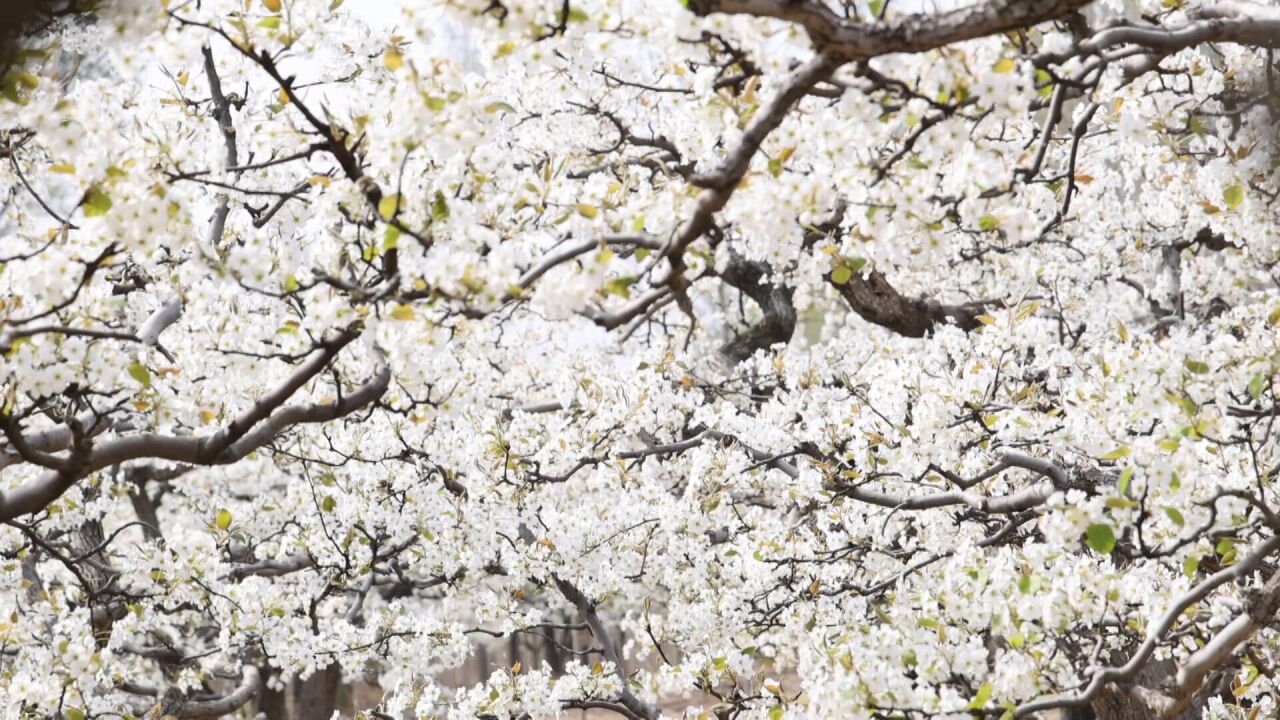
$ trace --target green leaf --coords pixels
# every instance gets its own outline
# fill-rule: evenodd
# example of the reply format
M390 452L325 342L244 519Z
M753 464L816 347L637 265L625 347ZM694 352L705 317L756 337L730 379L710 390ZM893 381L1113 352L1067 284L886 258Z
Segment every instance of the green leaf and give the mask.
M1195 402L1185 395L1176 395L1172 393L1166 393L1166 397L1172 402L1178 405L1186 415L1195 415L1199 409Z
M1179 510L1171 506L1165 506L1164 511L1172 522L1179 527L1185 526L1185 519Z
M404 64L404 60L403 55L397 46L387 47L383 54L383 61L384 67L393 72L402 68Z
M84 215L87 217L95 217L104 215L108 213L112 207L112 202L109 196L99 188L95 186L86 191L83 201Z
M992 65L992 71L999 74L1006 74L1012 72L1016 67L1015 61L1010 58L1002 58Z
M604 290L608 294L616 295L625 298L629 297L631 287L637 281L637 277L628 275L612 278L606 282Z
M1116 460L1128 456L1132 450L1127 446L1120 446L1107 453L1102 455L1100 459L1107 460Z
M1244 191L1243 186L1237 183L1227 187L1223 192L1222 197L1224 201L1229 209L1235 209L1242 204L1244 197Z
M378 204L378 211L383 220L390 220L399 212L401 197L399 194L392 194L381 198Z
M135 361L128 366L128 372L130 376L145 387L149 387L151 383L151 376L147 367L139 362Z
M286 277L286 278L283 284L284 291L287 293L291 293L297 291L300 286L298 281L295 275L291 274Z
M1138 503L1128 498L1120 497L1112 497L1106 499L1105 502L1106 507L1113 509L1130 509L1138 506Z
M1052 76L1047 70L1037 68L1034 75L1038 93L1042 96L1050 96L1053 92L1053 80Z
M279 28L282 19L278 16L270 16L262 19L258 21L257 26L262 28L273 29Z
M973 699L969 703L968 708L972 710L979 710L984 708L991 699L993 692L993 687L991 683L987 682L982 685Z
M515 113L516 109L511 105L502 101L493 101L484 106L485 113L495 113L499 112L510 113Z
M86 720L86 716L84 712L77 708L65 708L63 712L67 716L68 720Z
M434 195L431 207L431 215L433 222L442 222L448 219L450 215L448 204L444 195L441 191L437 190Z
M1089 526L1086 531L1086 539L1089 546L1096 551L1102 554L1109 554L1115 549L1116 541L1113 529L1108 524L1097 523Z
M1198 557L1192 556L1188 556L1183 563L1182 570L1187 577L1194 577L1199 568L1200 560Z
M768 715L769 720L780 720L784 717L785 709L780 703L769 708Z
M220 530L226 531L231 526L232 520L232 515L227 509L223 508L216 513L214 521L214 525Z
M853 270L848 266L842 264L834 269L831 273L831 281L839 285L844 285L852 278Z
M574 206L578 213L584 217L591 219L596 218L599 214L599 210L596 206L584 203L576 203Z
M336 501L334 497L326 495L321 502L321 508L325 513L332 512L336 507Z
M1126 495L1133 475L1133 470L1131 467L1127 467L1122 470L1118 483L1118 488L1120 495Z
M1188 358L1184 360L1184 367L1189 371L1196 374L1207 374L1210 370L1209 366L1203 362Z
M1253 377L1248 386L1248 392L1251 398L1255 401L1259 400L1265 391L1267 382L1267 378L1259 373Z
M1026 574L1022 574L1018 580L1017 586L1020 593L1025 594L1030 594L1033 592L1034 588L1033 576Z
M894 621L879 604L872 604L873 611L879 621L885 625L894 626Z
M1221 558L1224 563L1233 562L1236 554L1235 547L1235 541L1231 538L1221 538L1215 545L1215 551Z
M987 214L980 217L979 222L979 226L982 231L990 232L995 230L1000 226L1001 221L997 216Z

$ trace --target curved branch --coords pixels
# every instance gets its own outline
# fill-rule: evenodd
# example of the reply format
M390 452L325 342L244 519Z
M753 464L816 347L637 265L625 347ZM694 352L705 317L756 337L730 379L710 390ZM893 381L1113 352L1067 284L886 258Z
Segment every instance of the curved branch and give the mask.
M1246 577L1259 567L1265 559L1280 548L1280 535L1267 540L1241 561L1210 576L1177 599L1158 620L1138 649L1124 666L1102 668L1094 671L1086 688L1078 693L1067 693L1054 695L1020 705L1015 712L1015 717L1029 717L1051 709L1089 706L1108 685L1128 682L1137 676L1153 655L1159 644L1188 607L1201 601L1219 587L1231 581Z
M766 350L776 344L789 342L794 334L797 320L795 308L792 299L792 289L782 284L764 281L773 272L767 263L755 261L748 261L733 252L730 262L719 275L722 280L753 300L761 309L764 317L749 329L721 347L720 352L730 363L735 365L749 358L760 350Z
M81 478L109 466L141 458L153 458L198 465L217 465L233 463L270 442L282 432L295 425L326 422L342 417L371 404L385 393L390 381L390 369L381 350L373 349L377 368L374 375L356 390L335 403L313 403L279 407L298 389L326 367L341 348L355 338L353 332L346 332L334 341L326 343L317 354L294 373L287 381L240 416L226 428L209 438L174 437L150 433L135 434L111 440L85 453L66 469L46 473L0 496L0 522L39 511L62 495Z
M523 274L516 284L521 288L526 290L538 279L558 265L605 245L616 245L642 247L658 251L662 246L661 242L647 235L621 235L587 240L578 243L564 246L551 253L540 263Z
M815 85L824 80L843 63L843 59L834 54L820 53L788 75L779 93L753 118L735 146L731 149L719 167L712 174L696 176L691 182L704 188L697 201L693 214L682 224L662 255L671 259L674 270L683 267L682 255L687 247L711 229L714 217L726 204L745 175L752 159L768 135L779 126L790 111ZM679 272L673 272L671 280L675 280Z
M1185 709L1201 686L1206 675L1234 653L1236 648L1260 629L1272 622L1280 608L1280 571L1270 577L1263 587L1254 593L1247 604L1246 611L1229 623L1183 663L1177 673L1172 705L1163 711L1162 718L1174 718Z
M227 579L238 580L250 576L274 577L286 575L311 567L315 562L310 555L302 553L279 560L263 560L234 567L227 575Z
M918 53L963 41L1024 28L1064 16L1089 4L1093 0L994 0L944 12L928 14L912 14L891 22L861 22L841 17L821 3L808 0L692 0L688 7L700 16L716 13L742 14L781 19L801 25L821 50L842 56L846 60L866 59L894 53Z
M923 337L938 325L951 323L967 332L981 325L977 319L985 309L985 302L971 302L958 305L945 304L929 298L912 298L904 296L876 269L865 274L855 273L844 283L836 282L831 272L826 278L851 308L865 320L908 337Z
M262 686L260 674L257 668L247 664L242 671L242 680L237 688L223 696L214 699L202 700L178 700L176 708L168 709L168 714L184 720L191 719L218 718L236 712L257 695ZM162 695L159 690L135 684L129 684L123 689L132 694L158 696ZM141 716L146 716L156 704L134 703L135 713ZM167 698L158 702L166 703Z
M575 586L557 576L552 577L561 594L573 604L581 614L593 636L601 644L606 660L613 664L620 686L620 696L618 704L625 708L636 717L650 720L659 717L660 713L657 709L634 695L629 687L627 675L615 645L595 610L595 604L589 599Z

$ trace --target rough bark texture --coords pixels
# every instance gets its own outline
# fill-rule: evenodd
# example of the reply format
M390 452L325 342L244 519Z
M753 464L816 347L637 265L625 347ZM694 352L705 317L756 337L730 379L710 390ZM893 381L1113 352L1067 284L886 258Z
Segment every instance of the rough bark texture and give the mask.
M947 305L931 299L906 297L890 284L881 272L874 270L864 275L856 273L844 283L837 283L828 276L828 280L833 284L852 309L867 321L909 337L923 337L939 324L951 323L967 331L979 326L977 318L983 311L983 303L968 303L960 305Z
M993 0L935 13L916 13L890 23L865 23L843 17L824 4L807 0L693 0L689 5L690 10L703 16L714 13L741 14L779 18L802 26L818 48L835 53L847 60L872 58L893 53L916 53L970 39L1019 29L1064 16L1089 4L1093 0Z
M336 663L319 670L305 680L291 677L280 691L264 687L259 696L257 711L268 720L323 720L332 716L335 710L345 710L339 703L339 692L342 688L342 675L340 666Z
M84 11L90 3L80 0L3 0L0 4L0 71L6 70L13 61L20 40L30 34L39 32L52 18Z
M265 686L259 696L258 705L258 712L265 716L266 720L289 720L288 709L288 693L289 687L287 684L283 689L277 690ZM263 671L270 670L264 666Z
M298 684L294 710L291 720L309 720L313 718L329 718L337 708L338 690L341 683L341 668L335 663L315 673L304 681Z
M792 299L792 290L784 285L762 282L771 272L771 268L765 263L735 257L720 275L723 281L737 289L756 303L763 313L763 319L721 347L721 354L734 365L750 357L758 350L767 349L775 344L789 342L796 328L796 314Z

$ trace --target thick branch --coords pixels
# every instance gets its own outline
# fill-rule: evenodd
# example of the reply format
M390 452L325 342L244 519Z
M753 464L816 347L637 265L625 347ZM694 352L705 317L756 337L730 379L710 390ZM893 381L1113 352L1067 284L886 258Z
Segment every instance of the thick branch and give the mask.
M1280 609L1280 571L1270 577L1263 587L1251 594L1245 612L1230 622L1206 644L1190 656L1181 666L1177 673L1172 705L1163 711L1162 718L1174 718L1185 709L1201 686L1208 673L1232 656L1237 648L1251 637L1260 629L1271 623Z
M853 310L865 320L908 337L923 337L937 325L950 323L968 331L980 326L977 318L984 310L984 303L973 302L956 305L948 305L929 298L911 298L904 296L888 282L884 275L876 269L865 274L855 273L844 283L837 283L829 273L827 278Z
M1123 666L1102 668L1094 671L1084 691L1054 695L1020 705L1015 712L1015 717L1032 717L1051 709L1089 706L1107 686L1132 681L1149 661L1160 643L1174 626L1187 608L1202 601L1219 587L1231 581L1246 577L1257 569L1260 564L1280 547L1280 537L1272 537L1264 542L1241 561L1210 576L1177 599L1153 626L1143 643Z
M919 53L963 41L1025 28L1064 16L1089 4L1093 0L992 0L949 11L929 14L913 14L891 22L866 23L841 17L819 2L787 0L691 0L689 8L699 15L716 13L743 14L787 20L803 26L819 50L841 56L846 61L871 58L894 53Z
M782 88L769 104L756 115L715 172L695 179L694 183L705 188L698 198L694 212L680 227L675 237L663 254L672 260L673 265L682 264L681 258L685 249L711 228L715 214L723 208L746 173L752 159L768 135L779 126L788 113L814 86L828 77L843 62L839 57L827 54L819 54L791 73L784 82Z
M722 280L753 300L761 309L763 316L759 322L724 345L719 352L730 362L735 365L749 358L759 350L765 350L776 344L789 342L794 333L796 325L796 314L792 299L792 289L780 283L763 281L772 273L771 268L763 262L748 261L734 254L726 267L719 275Z
M595 609L595 604L589 599L575 586L557 576L553 576L554 582L560 591L577 609L587 624L592 634L601 645L606 659L613 665L620 684L620 693L619 704L638 717L651 719L659 717L659 711L633 694L629 687L627 675L615 645Z
M211 49L208 45L203 47L204 68L209 86L215 119L223 136L226 150L226 168L233 168L239 164L237 151L236 134L231 114L229 100L223 93ZM230 210L229 201L226 195L222 194L219 198L210 227L209 241L215 248L220 244Z
M206 700L177 701L177 707L168 713L183 720L221 717L235 712L248 703L261 690L261 678L258 669L250 664L243 667L241 683L235 690L219 698ZM159 690L131 684L127 691L135 694L160 695ZM135 703L135 713L141 716L148 716L155 704Z
M250 576L276 577L291 574L312 566L315 562L309 555L303 553L287 557L281 560L262 560L252 563L236 566L227 575L228 579L237 580Z
M355 337L347 333L338 341L329 343L278 388L240 416L228 427L208 439L166 436L152 433L135 434L111 440L86 453L70 468L60 471L52 471L27 482L0 497L0 521L8 521L29 513L38 512L65 492L81 478L109 466L141 458L152 458L199 465L216 465L233 463L270 442L282 432L295 425L327 422L347 415L374 402L385 393L390 381L390 371L381 352L374 350L377 369L372 378L337 402L307 404L279 407L291 395L328 365L339 350Z

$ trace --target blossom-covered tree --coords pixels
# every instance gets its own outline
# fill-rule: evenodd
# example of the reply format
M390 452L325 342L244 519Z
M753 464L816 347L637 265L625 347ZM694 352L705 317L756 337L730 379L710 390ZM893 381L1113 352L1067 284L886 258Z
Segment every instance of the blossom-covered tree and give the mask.
M52 10L6 61L0 85L0 522L0 703L11 718L285 716L273 703L284 683L302 684L295 717L328 717L338 685L364 679L383 691L369 718L543 718L581 709L628 717L1273 717L1280 712L1280 508L1277 503L1280 336L1280 62L1280 4L1237 0L498 0L409 0L389 30L343 0L117 0ZM592 637L563 662L491 667L483 680L460 688L441 679L491 637L563 637L572 630Z

